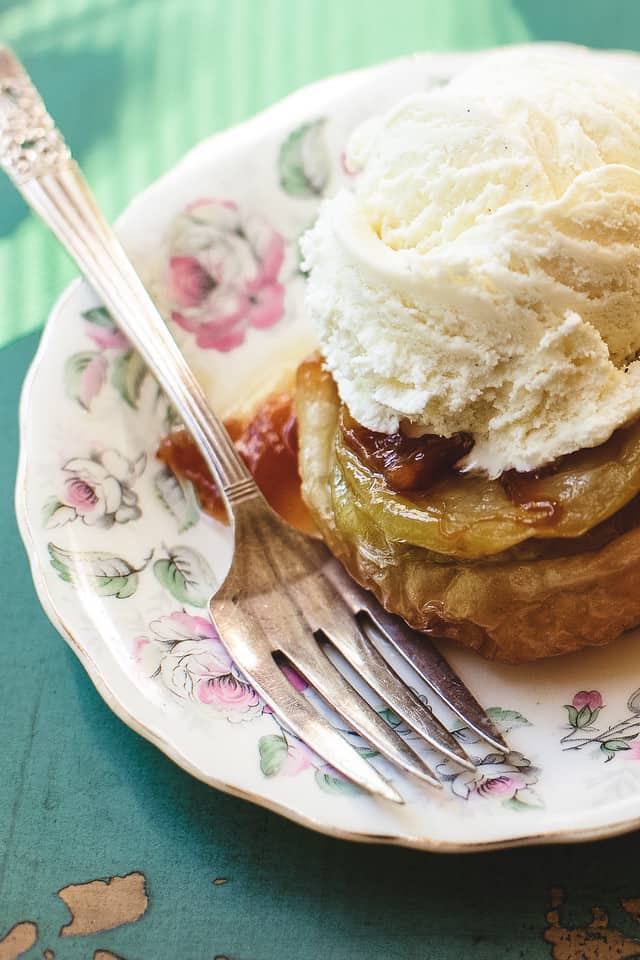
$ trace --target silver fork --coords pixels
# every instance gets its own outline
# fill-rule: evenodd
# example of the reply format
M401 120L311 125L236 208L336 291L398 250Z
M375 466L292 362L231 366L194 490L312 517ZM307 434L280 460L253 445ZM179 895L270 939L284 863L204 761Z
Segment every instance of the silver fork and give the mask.
M430 747L464 767L475 768L458 741L388 663L385 638L464 723L497 751L507 752L509 748L481 707L430 641L387 612L369 594L354 583L321 542L298 532L282 521L268 506L219 419L214 415L178 347L107 222L100 213L86 183L24 68L9 50L0 48L0 163L26 200L59 238L172 401L208 463L234 522L235 548L229 574L209 605L211 618L236 665L286 726L339 772L369 792L400 803L401 795L294 687L281 670L280 659L288 660L341 716L381 754L406 771L435 786L440 785L435 770L376 711L326 655L325 644L333 646L377 696Z

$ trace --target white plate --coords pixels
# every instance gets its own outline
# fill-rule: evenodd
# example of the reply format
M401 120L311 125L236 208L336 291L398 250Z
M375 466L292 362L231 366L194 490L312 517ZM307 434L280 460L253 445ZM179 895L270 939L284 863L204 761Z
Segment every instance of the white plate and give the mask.
M126 722L194 776L329 834L431 849L461 851L545 841L581 840L629 831L640 822L640 658L637 635L628 634L610 647L517 669L491 665L450 644L444 651L493 714L514 748L511 757L485 756L464 730L457 732L480 760L476 776L443 765L444 790L423 789L385 768L408 799L402 808L361 795L284 732L231 665L204 616L207 593L223 578L230 556L229 530L197 512L190 489L180 486L154 458L156 444L171 419L166 404L82 282L71 285L52 312L23 392L17 512L40 598L51 619L72 646L108 705ZM120 235L165 310L183 319L174 327L192 364L213 383L216 406L227 411L270 380L308 337L301 316L303 278L298 269L297 236L313 221L319 200L347 178L340 156L353 124L405 94L445 83L475 55L422 55L335 78L303 90L248 123L205 142L132 204L119 223ZM640 88L640 56L598 52L593 59Z

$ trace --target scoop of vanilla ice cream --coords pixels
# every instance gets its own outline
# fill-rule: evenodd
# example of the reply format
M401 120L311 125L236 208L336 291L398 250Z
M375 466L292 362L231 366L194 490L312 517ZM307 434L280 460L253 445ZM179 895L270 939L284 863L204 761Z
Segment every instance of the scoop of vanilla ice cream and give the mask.
M464 464L496 476L506 469L531 470L565 453L604 442L616 428L640 415L640 237L640 95L603 75L595 54L507 51L488 56L441 90L407 98L385 116L361 125L348 146L348 164L359 171L353 190L343 190L322 205L315 227L302 239L308 277L306 303L327 363L353 416L369 429L394 433L398 428L447 436L459 431L472 432L476 443Z

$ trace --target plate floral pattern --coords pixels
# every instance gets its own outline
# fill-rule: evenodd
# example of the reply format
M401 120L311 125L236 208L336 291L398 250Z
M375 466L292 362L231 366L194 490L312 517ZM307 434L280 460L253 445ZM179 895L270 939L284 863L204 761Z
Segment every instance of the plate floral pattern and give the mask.
M243 214L234 201L209 198L193 202L176 219L170 232L170 255L165 269L171 320L193 336L199 348L228 352L244 344L248 328L267 329L277 323L284 313L284 288L279 278L284 258L284 239L260 214Z
M640 687L631 694L628 700L626 714L619 720L604 728L597 725L598 717L605 707L602 695L598 690L580 691L575 694L570 704L565 705L569 730L560 740L565 751L575 751L590 747L599 749L604 756L604 762L610 762L619 754L629 751L628 758L640 761Z
M553 839L576 839L623 831L640 821L640 653L631 634L609 648L523 669L491 666L448 644L445 652L481 698L513 747L507 757L487 751L472 733L432 703L478 765L472 774L434 756L444 789L437 792L402 778L353 731L342 730L356 748L395 781L408 802L401 808L371 799L345 780L281 725L238 671L204 613L208 597L224 577L231 550L229 529L201 514L193 490L154 458L158 441L176 416L135 352L85 285L77 282L54 310L24 391L22 410L22 451L17 490L18 515L43 605L77 652L100 691L117 712L193 774L213 784L251 798L321 830L360 839L381 839L424 848L461 850ZM120 223L121 233L183 349L219 407L236 402L310 339L301 308L304 280L298 252L298 237L309 226L323 197L352 176L343 161L344 144L353 125L406 93L445 83L472 56L417 57L330 80L298 94L244 126L206 142L134 203ZM595 53L640 86L640 67L636 59ZM381 702L376 709L404 737L413 735ZM316 704L319 698L293 671L289 679ZM426 699L426 690L413 678L417 694Z

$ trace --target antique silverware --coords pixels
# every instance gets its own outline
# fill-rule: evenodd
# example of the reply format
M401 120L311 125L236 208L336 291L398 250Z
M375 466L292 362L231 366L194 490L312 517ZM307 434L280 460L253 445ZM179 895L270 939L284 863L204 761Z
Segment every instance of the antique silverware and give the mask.
M26 200L62 242L171 400L210 467L234 522L235 548L230 571L209 606L211 618L236 665L289 729L345 776L373 794L401 803L401 795L291 683L280 667L281 659L294 666L337 713L378 751L406 771L434 785L440 784L433 767L402 738L349 682L325 652L328 643L419 738L436 751L466 767L474 769L462 746L385 660L385 638L469 728L500 752L509 749L484 711L427 637L415 633L353 582L322 542L298 532L281 520L267 504L220 421L210 409L200 387L111 228L98 209L86 183L25 70L9 50L0 48L0 163Z

